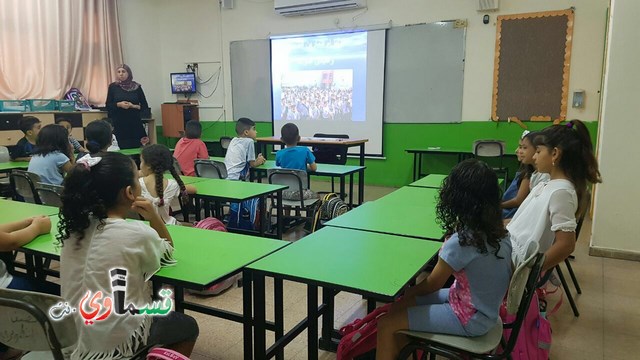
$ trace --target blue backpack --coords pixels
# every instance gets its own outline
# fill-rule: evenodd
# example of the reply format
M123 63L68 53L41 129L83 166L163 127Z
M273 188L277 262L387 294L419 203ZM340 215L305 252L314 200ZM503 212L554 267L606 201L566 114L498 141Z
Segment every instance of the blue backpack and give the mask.
M231 228L247 230L260 230L260 199L254 198L238 203L230 203L230 210L227 227Z

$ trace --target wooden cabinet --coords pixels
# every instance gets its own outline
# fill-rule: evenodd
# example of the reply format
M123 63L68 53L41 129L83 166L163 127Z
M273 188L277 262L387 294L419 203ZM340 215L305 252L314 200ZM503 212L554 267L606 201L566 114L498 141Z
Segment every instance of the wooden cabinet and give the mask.
M197 103L186 102L181 102L177 103L165 103L161 104L163 136L178 138L183 136L186 122L192 120L199 120L199 111Z
M33 116L39 118L43 126L56 123L59 119L63 118L69 121L72 125L72 134L74 138L80 141L85 141L84 133L84 129L91 121L102 119L107 117L107 112L45 112L23 113L4 113L0 112L0 146L14 146L24 135L19 127L19 121L24 116ZM152 119L143 119L143 123L148 124L148 132L151 143L156 143L156 136L155 121Z

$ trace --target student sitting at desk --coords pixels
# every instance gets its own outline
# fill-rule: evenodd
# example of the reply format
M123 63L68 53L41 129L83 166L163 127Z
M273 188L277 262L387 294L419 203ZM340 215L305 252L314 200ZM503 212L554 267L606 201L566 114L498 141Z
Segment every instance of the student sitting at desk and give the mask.
M43 127L38 136L37 143L37 148L29 164L28 171L39 175L42 183L57 185L62 185L64 174L70 170L75 160L73 156L73 149L68 139L68 132L64 127L57 125L51 124Z
M244 180L249 174L250 167L256 167L264 164L266 160L261 154L255 155L255 149L254 144L257 134L255 127L255 122L247 118L241 118L237 121L236 128L237 137L232 138L225 157L225 164L228 175L227 179L234 180Z
M202 127L199 121L195 120L189 120L185 126L185 137L181 138L176 145L173 155L179 163L183 173L187 176L195 176L194 161L197 159L208 159L209 157L205 143L201 139Z
M35 150L38 134L41 128L41 123L38 118L31 116L24 116L19 123L20 130L24 133L24 137L20 139L14 147L11 153L11 159L14 161L30 161L32 154Z
M279 150L276 154L276 166L288 169L294 169L308 171L317 171L317 166L313 153L306 147L296 145L300 140L299 131L298 127L292 123L286 123L281 129L281 140L286 144L286 148ZM283 199L299 200L299 195L296 191L288 190L283 191ZM309 199L317 197L315 193L308 189L304 189L303 199Z

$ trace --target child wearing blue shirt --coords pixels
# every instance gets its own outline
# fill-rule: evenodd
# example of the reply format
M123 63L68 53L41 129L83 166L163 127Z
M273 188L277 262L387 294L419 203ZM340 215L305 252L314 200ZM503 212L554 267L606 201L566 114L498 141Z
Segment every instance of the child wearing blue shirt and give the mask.
M41 127L41 121L37 118L33 116L24 116L19 123L20 130L25 134L24 137L19 140L11 152L11 159L14 161L30 161L32 154L35 150L36 146L36 140Z
M317 171L317 166L313 153L306 147L300 146L296 146L300 139L298 127L292 123L286 123L281 129L281 140L286 144L286 148L279 150L276 154L276 166L288 169L294 169L308 171ZM300 198L296 191L285 191L282 198L296 200ZM317 195L306 188L302 198L309 199Z

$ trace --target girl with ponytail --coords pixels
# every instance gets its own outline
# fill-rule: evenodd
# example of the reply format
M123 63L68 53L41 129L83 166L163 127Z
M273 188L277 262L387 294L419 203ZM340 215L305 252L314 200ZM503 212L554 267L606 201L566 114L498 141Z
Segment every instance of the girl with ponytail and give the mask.
M142 190L142 196L151 201L158 213L166 224L174 225L179 223L176 219L170 215L170 205L174 199L179 197L182 201L183 206L189 203L189 195L196 192L196 188L190 185L186 186L180 177L173 164L174 159L169 149L163 145L155 144L144 147L141 154L140 172L141 176L139 180ZM174 179L165 179L163 175L169 171Z
M539 132L533 141L536 148L534 159L537 171L550 174L550 179L535 186L520 207L507 227L510 234L513 247L513 261L517 264L522 260L529 242L536 241L540 243L540 250L546 254L543 270L548 270L562 261L572 253L575 247L577 218L587 210L588 197L587 192L588 185L601 182L601 178L588 129L580 120L572 120L567 123L548 127Z
M141 196L137 168L131 158L119 153L101 153L97 156L87 155L78 160L65 179L61 197L62 205L60 209L57 240L62 244L60 267L61 296L71 304L83 304L89 293L95 294L91 301L95 300L98 293L112 294L114 272L124 277L126 289L126 304L134 304L134 309L152 301L151 285L148 280L163 266L173 266L173 242L165 224L149 201ZM90 326L95 318L85 319L89 314L80 311L73 313L78 331L78 339L70 359L129 359L146 344L152 345L161 344L189 357L199 332L196 321L185 314L170 312L164 316L152 316L147 313L129 313L123 302L115 301L114 311L95 319L96 324ZM126 221L126 216L132 210L148 220L149 226L141 221ZM111 308L103 297L102 304Z

